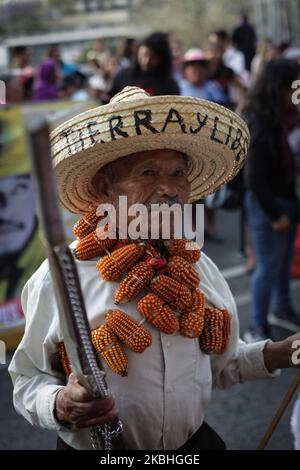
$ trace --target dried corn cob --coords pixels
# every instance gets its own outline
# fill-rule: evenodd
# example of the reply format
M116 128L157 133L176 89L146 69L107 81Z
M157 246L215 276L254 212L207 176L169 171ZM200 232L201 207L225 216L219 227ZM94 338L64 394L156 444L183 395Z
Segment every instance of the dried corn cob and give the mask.
M93 208L90 212L86 214L80 219L76 222L73 228L73 232L75 236L79 239L81 239L85 237L89 234L96 229L97 224L100 219L100 217L96 215L97 208Z
M152 344L152 337L149 331L141 325L134 319L121 310L109 310L106 315L106 319L109 326L113 331L126 345L130 349L135 352L140 353L144 352L144 350Z
M108 226L103 227L98 228L88 235L80 240L78 244L74 250L74 254L78 259L83 260L91 259L91 258L102 255L108 250L116 243L116 239L112 238Z
M198 287L200 281L200 277L198 273L194 268L188 261L183 258L179 256L173 256L167 265L166 270L166 274L178 281L181 282L191 289L194 289Z
M133 265L143 256L145 249L145 245L141 243L131 243L120 248L113 252L112 254L105 256L97 262L96 266L100 273L103 279L107 281L113 281L117 279L124 273L130 270Z
M192 302L190 307L184 311L179 320L180 326L180 333L184 336L191 338L199 337L203 330L204 324L205 303L205 299L204 295L198 289L192 293Z
M71 366L65 347L64 342L59 342L57 346L58 346L58 349L60 360L66 376L67 377L71 374L72 370Z
M96 351L103 359L110 368L114 372L122 376L127 376L128 359L126 354L122 346L118 340L117 337L107 324L104 324L99 327L91 332L91 337L93 345Z
M131 300L149 284L154 275L155 271L150 265L145 262L139 262L133 267L122 281L117 289L115 293L115 304L123 303L127 302Z
M223 354L227 347L230 337L230 315L226 309L207 308L205 309L204 326L203 331L199 339L199 342L201 350L206 353L217 354Z
M175 309L182 310L186 308L190 305L192 300L191 291L183 284L165 275L160 275L151 280L151 288L155 294L159 295L170 307Z
M201 252L199 247L196 242L191 241L183 239L173 239L171 240L165 241L165 245L167 249L170 256L180 256L188 261L193 263L197 262L200 258Z
M141 314L148 322L154 326L160 331L166 334L172 334L179 330L179 323L177 318L168 305L164 302L155 294L149 293L140 300L137 305L138 310Z

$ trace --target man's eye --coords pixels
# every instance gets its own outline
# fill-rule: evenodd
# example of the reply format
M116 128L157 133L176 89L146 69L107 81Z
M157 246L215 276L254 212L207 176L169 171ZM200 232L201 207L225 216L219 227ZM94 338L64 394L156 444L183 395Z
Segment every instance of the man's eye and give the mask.
M153 170L144 170L142 174L142 175L149 176L155 176L155 171Z
M185 176L185 174L183 170L177 170L174 172L174 176L179 177Z

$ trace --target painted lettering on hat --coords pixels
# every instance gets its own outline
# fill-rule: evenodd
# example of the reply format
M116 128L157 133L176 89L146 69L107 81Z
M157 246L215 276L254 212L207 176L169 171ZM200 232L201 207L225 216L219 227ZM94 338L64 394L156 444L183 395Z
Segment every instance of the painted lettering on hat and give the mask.
M241 143L241 147L238 153L236 154L235 159L238 162L246 157L249 141L248 137L245 137L243 143L242 145Z
M231 148L232 150L236 150L241 147L241 144L242 132L240 128L237 128L236 136L231 145Z
M113 115L108 119L109 123L109 127L111 138L112 140L116 140L116 134L122 137L128 137L129 135L126 131L122 130L122 129L124 125L123 120L121 115Z
M216 136L218 135L216 135L219 130L218 127L219 118L220 117L216 116L214 118L214 123L211 135L210 134L210 139L221 144L224 144L223 140L222 140Z
M146 109L148 110L142 110L134 111L135 128L137 136L142 134L141 126L142 126L149 130L153 133L158 133L160 132L156 129L154 127L151 123L152 119L152 113L150 109Z
M63 131L59 134L59 139L65 141L66 145L67 143L68 154L71 155L72 153L71 144L72 146L70 137L73 132L72 129L68 129Z
M97 142L96 141L93 137L99 135L100 131L97 129L93 129L93 127L97 125L97 121L88 121L86 125L88 132L89 137L92 145L93 145Z
M230 123L228 131L225 142L223 143L226 145L228 145L229 141L231 137L233 128L231 124L233 124L232 118L231 120L230 118Z
M190 126L190 130L189 128L191 134L196 134L200 132L203 127L207 124L208 114L205 114L202 120L201 119L201 115L198 111L197 114L197 119L199 126L196 128L194 130L192 126Z
M185 133L187 133L185 124L184 119L178 111L174 108L170 108L170 109L167 116L165 120L165 122L161 130L162 134L166 129L169 123L178 123L182 132Z

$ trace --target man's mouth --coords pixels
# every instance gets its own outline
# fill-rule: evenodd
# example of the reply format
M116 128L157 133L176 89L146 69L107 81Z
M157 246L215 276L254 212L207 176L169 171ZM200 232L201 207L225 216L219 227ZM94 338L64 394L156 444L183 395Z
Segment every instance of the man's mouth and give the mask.
M168 207L169 208L176 204L178 207L179 205L182 210L184 206L184 205L182 201L180 199L176 198L174 198L170 199L157 201L152 201L145 204L147 210L156 210L163 211L165 207L166 208Z

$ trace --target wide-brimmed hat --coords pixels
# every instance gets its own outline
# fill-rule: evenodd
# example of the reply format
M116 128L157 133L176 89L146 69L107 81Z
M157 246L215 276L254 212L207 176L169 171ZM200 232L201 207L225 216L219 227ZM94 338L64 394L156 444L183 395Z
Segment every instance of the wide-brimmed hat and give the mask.
M170 149L182 152L188 156L188 176L191 186L190 203L216 191L219 187L233 178L242 167L247 153L249 141L249 133L247 125L238 115L223 107L212 102L196 98L180 96L159 96L151 97L142 89L135 87L126 87L112 98L110 103L84 112L62 124L51 133L51 140L53 163L57 173L59 195L62 203L71 212L84 214L100 202L92 182L93 177L104 165L134 153L158 149Z

